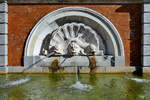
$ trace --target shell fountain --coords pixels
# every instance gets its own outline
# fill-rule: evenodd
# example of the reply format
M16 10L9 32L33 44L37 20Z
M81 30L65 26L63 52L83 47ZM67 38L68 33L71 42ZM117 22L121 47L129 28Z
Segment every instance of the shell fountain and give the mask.
M96 32L91 28L90 27L85 25L81 23L68 23L61 26L55 30L52 34L50 38L49 44L48 51L44 49L42 50L45 54L43 55L47 55L47 52L55 52L55 55L72 55L76 56L81 55L103 55L103 50L100 50L99 47L99 41L97 37L98 37ZM92 37L92 39L89 38Z

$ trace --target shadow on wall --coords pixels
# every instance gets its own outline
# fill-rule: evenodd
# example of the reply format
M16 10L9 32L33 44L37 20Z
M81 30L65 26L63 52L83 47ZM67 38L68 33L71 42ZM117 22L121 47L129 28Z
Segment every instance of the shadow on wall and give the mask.
M127 38L125 39L130 41L130 66L141 66L141 44L142 34L141 17L142 17L141 13L142 9L142 5L138 5L140 4L136 5L122 5L121 7L116 10L116 12L123 12L121 13L128 12L130 15L130 36L129 38L125 37Z

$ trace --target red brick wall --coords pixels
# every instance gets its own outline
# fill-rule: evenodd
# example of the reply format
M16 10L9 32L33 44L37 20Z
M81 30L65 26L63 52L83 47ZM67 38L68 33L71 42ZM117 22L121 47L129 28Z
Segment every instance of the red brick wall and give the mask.
M9 5L8 8L9 12L8 13L8 18L9 22L8 23L8 65L11 66L16 66L23 65L23 56L24 52L25 42L31 30L38 21L44 16L48 13L49 13L59 8L65 7L68 6L81 6L89 8L95 10L100 13L102 14L110 20L115 26L119 32L123 42L125 51L125 58L126 62L125 62L127 66L132 65L140 65L141 53L140 55L141 49L141 23L141 5Z

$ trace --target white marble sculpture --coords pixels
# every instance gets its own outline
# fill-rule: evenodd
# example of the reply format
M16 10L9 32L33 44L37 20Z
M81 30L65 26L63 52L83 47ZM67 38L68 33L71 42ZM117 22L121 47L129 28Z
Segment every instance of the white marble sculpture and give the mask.
M53 49L56 55L103 55L103 51L101 50L99 50L99 43L98 39L97 34L93 29L88 26L85 25L81 23L68 23L61 26L53 33L53 34L50 41L49 46L49 50ZM93 43L90 41L94 40L95 42Z

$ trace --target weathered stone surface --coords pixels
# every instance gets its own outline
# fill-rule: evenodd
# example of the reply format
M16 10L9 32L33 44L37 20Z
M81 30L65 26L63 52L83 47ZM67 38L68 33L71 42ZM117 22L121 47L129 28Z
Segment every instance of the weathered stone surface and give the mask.
M65 67L64 69L64 73L76 73L76 69L77 71L76 67Z
M135 67L133 66L125 66L123 67L98 67L95 72L96 73L133 73L131 72L135 71ZM5 73L22 73L25 68L26 67L20 66L10 66L6 67L0 67L0 74ZM31 68L30 70L26 70L25 73L50 73L49 70L49 68L47 67L39 67L37 68ZM60 72L63 73L74 73L75 75L76 71L76 68L74 67L64 67L64 71ZM83 67L81 71L81 67L80 69L80 73L90 73L90 69L87 67ZM143 73L150 73L150 67L143 67Z
M146 74L148 73L149 75L150 71L150 67L143 67L143 73Z
M5 0L0 0L0 3L5 3L7 1Z
M8 14L6 13L0 13L0 23L8 23Z
M0 35L0 44L8 44L8 39L7 35Z
M116 4L123 3L127 4L130 3L137 3L135 4L139 3L143 3L145 1L141 0L7 0L9 4L28 4L26 3L33 4L38 3L39 5L39 3L43 4L48 3L86 3L95 4L93 3L99 4L108 3L108 4L112 3Z
M23 72L24 68L23 66L9 66L8 68L8 72L14 73L17 72L15 73Z
M103 67L107 67L105 66L109 67L107 66L113 66L111 64L111 60L112 56L106 57L106 58L102 56L98 56L94 57L96 61L96 66Z
M8 57L6 56L0 56L0 66L7 66L8 64Z
M41 67L32 68L26 69L26 67L20 66L9 66L8 69L8 73L42 73L42 72L45 73L45 72L43 72L43 70L43 68Z
M8 10L7 3L0 3L0 12L8 12Z
M7 45L0 45L0 55L7 55L8 53L8 49Z
M24 73L42 73L43 70L42 67L35 67L33 68L26 69L25 68Z
M125 66L125 57L123 56L116 56L115 59L115 66ZM112 58L112 62L113 64L113 60Z
M71 58L66 58L59 56L61 57L52 57L48 58L43 56L25 56L24 59L24 66L31 66L31 65L35 66L39 66L48 67L52 66L52 64L54 60L58 60L59 64L59 66L89 66L88 58L86 57L81 57L83 56L77 57L75 56ZM74 63L77 62L79 63Z
M7 73L7 68L5 67L0 67L0 74L3 73Z
M42 72L45 73L49 73L50 72L49 67L42 67Z
M7 34L8 32L8 26L5 22L5 24L0 24L0 34L3 33L3 34Z
M143 44L150 44L150 35L144 35L143 37L144 41L143 39Z
M150 12L150 4L144 4L144 12Z
M143 55L150 55L150 45L144 45L143 48Z
M106 58L102 56L89 56L89 58L85 56L81 56L65 57L62 56L56 57L55 56L51 57L48 58L44 56L25 56L24 59L24 66L33 67L51 67L54 60L57 60L58 61L58 65L62 67L66 66L70 67L68 66L77 66L86 67L90 66L91 61L90 63L89 59L94 58L95 62L96 62L96 66L101 67L116 66L123 66L125 65L124 58L124 57L119 56L115 57L114 61L112 58L112 56L109 56Z
M144 34L147 33L149 33L150 35L150 24L144 24L143 26L143 30Z
M143 15L144 19L144 23L150 23L150 13L144 13L144 17Z
M80 73L90 73L90 68L88 67L80 67L79 70Z
M135 71L135 67L106 67L106 73L130 73L134 71Z
M90 72L95 73L106 73L106 67L96 67L95 69L90 71Z
M0 67L0 73L4 73L8 71L8 73L23 73L21 72L28 73L52 73L48 67L40 67L32 68L25 70L23 70L27 68L26 67L20 66L10 66L6 67ZM91 73L133 73L131 72L135 71L135 67L133 65L132 67L130 66L126 67L128 66L125 66L121 67L98 67ZM55 72L58 73L73 73L75 74L77 70L76 67L63 67L63 68ZM90 68L86 67L79 67L79 72L82 73L90 73ZM150 67L144 67L143 69L143 73L149 73L150 71Z
M148 0L140 0L143 1L145 3L150 3L150 1Z
M150 31L150 23L149 25L150 21L150 12L149 14L150 10L150 4L149 3L145 3L144 6L144 10L143 8L144 12L146 12L143 17L145 18L143 19L145 24L143 24L143 35L144 33L142 42L143 44L143 50L142 48L143 52L142 50L143 54L142 53L143 57L143 59L142 57L143 61L143 66L150 66L150 55L149 57L150 53L150 33L149 35ZM144 1L147 2L147 0Z
M8 41L8 36L7 35L3 35L6 34L8 33L8 29L7 24L4 24L8 22L8 14L4 12L8 12L8 10L7 3L0 3L0 66L6 67L8 64L8 56L7 58L8 50L7 48L9 47L7 47Z
M27 67L33 67L41 64L38 63L40 63L40 59L41 59L43 59L39 57L41 56L24 56L24 66ZM43 60L41 60L41 61L42 61Z
M87 57L82 57L82 56L75 56L67 59L67 58L62 57L60 58L60 63L61 63L60 66L89 66L89 61ZM65 61L64 60L65 60ZM63 62L64 61L64 62ZM61 62L62 62L62 63Z
M34 58L25 56L24 59L24 66L27 67L33 63L33 59Z
M144 56L143 59L143 66L145 66L150 67L150 56Z

